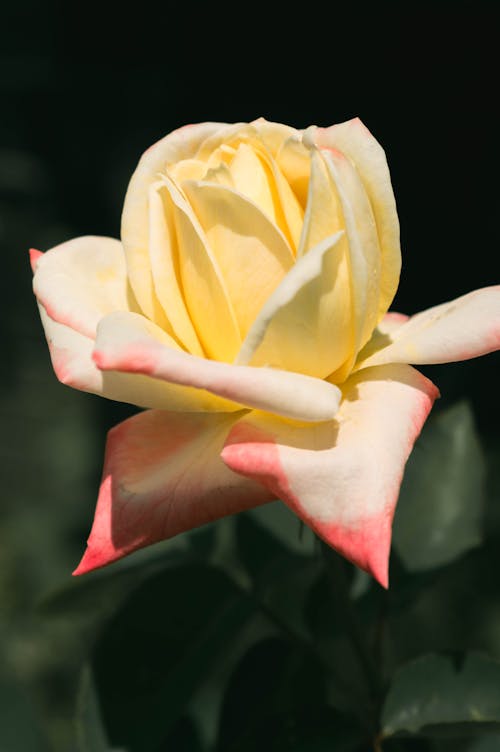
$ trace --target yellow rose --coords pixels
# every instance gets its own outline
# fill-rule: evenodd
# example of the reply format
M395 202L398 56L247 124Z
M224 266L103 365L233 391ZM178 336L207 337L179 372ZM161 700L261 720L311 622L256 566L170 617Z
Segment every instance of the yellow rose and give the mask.
M392 519L405 463L438 390L410 364L443 362L475 357L500 347L500 290L488 287L410 318L387 313L398 285L400 270L399 226L389 173L382 148L358 119L327 128L311 127L303 131L261 119L249 124L204 123L183 128L165 137L144 154L130 182L123 211L121 241L96 237L76 238L43 254L33 251L34 284L56 374L65 384L151 409L120 424L109 434L102 485L88 547L77 574L110 563L135 549L211 520L279 497L332 546L386 585Z

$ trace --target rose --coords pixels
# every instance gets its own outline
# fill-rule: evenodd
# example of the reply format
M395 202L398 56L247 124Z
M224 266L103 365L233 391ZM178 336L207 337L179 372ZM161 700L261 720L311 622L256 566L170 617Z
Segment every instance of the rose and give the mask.
M277 498L285 502L329 544L386 585L391 526L405 462L438 393L434 385L410 364L446 362L474 357L500 348L500 287L485 288L412 317L386 313L396 292L400 269L398 218L384 152L359 120L301 131L260 119L248 125L208 123L185 127L165 137L144 154L130 182L123 212L121 241L97 237L76 238L43 254L32 250L35 289L55 371L64 384L150 409L118 425L109 433L102 482L93 527L78 574L107 564L136 549L223 516Z

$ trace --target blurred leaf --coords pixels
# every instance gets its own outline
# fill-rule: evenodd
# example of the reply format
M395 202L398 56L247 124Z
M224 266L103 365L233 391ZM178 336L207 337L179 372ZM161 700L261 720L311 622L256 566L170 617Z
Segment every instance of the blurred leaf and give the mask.
M447 564L482 542L481 524L484 505L485 463L482 449L475 429L472 411L468 403L460 402L429 421L408 461L394 523L394 545L406 567L411 571L422 571Z
M272 534L274 538L291 550L302 555L311 555L316 549L316 540L314 534L310 528L304 525L286 505L280 501L276 501L252 509L245 513Z
M494 734L489 735L482 738L474 740L467 748L467 752L498 752L500 749L500 735Z
M192 694L225 654L254 613L254 603L224 573L208 566L192 565L169 569L155 575L140 585L118 611L107 626L94 651L93 663L103 716L112 743L126 746L129 752L156 752L166 740L171 729L183 713Z
M61 618L70 622L73 628L83 633L87 629L94 631L107 619L111 616L124 600L143 582L155 574L169 568L199 561L201 557L197 552L198 538L190 540L189 533L139 551L112 565L80 577L71 578L60 587L45 594L38 603L38 610L42 617Z
M297 707L295 710L268 716L259 720L254 727L230 747L218 747L216 752L254 752L262 747L268 752L366 752L372 748L367 737L351 721L327 706L305 709Z
M444 734L460 736L466 733L473 734L500 728L500 662L478 653L471 652L460 658L456 656L432 654L421 657L399 669L393 679L382 712L382 727L385 737L400 733L419 733L430 736Z
M90 668L87 664L83 669L80 679L80 683L77 702L77 714L76 723L78 747L80 752L110 752L105 731L103 726L97 697L95 689L93 676Z
M12 678L2 673L0 677L0 749L4 752L46 752L48 748L28 697L24 693L22 688Z
M347 721L341 714L326 706L326 687L324 670L319 662L312 660L308 653L280 638L271 638L262 641L249 650L236 668L226 688L220 724L217 752L252 752L266 740L265 748L271 750L303 750L308 752L332 749L332 741L336 740L334 749L345 750L355 749L363 733L351 720ZM340 747L343 731L346 744Z
M304 616L305 605L310 589L322 570L322 562L319 555L307 558L299 555L280 543L267 529L259 524L250 516L240 515L237 521L236 535L239 556L253 580L253 589L259 604L272 614L273 620L285 625L286 629L303 636L310 635Z

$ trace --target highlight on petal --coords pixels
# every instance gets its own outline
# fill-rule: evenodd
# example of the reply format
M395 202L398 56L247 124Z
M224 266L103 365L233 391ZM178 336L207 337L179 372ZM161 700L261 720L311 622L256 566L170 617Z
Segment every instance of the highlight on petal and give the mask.
M140 407L168 409L172 411L214 412L237 410L240 406L201 390L171 384L139 374L135 374L101 371L96 365L92 357L95 344L94 340L50 318L42 305L38 305L47 340L51 359L55 374L61 383L71 387L111 399L136 405Z
M351 322L351 298L347 274L347 258L348 250L345 233L339 232L321 241L317 246L301 257L266 302L250 329L235 362L240 365L269 366L302 373L324 379L342 364L353 350L353 332Z
M140 315L131 313L115 313L103 318L99 324L94 359L100 369L144 374L170 383L204 390L240 405L255 408L302 421L321 421L331 419L336 413L340 399L340 390L332 384L306 375L273 369L238 366L196 357L173 347L170 338L160 329Z
M133 304L128 293L125 262L122 247L118 240L105 237L87 236L76 238L61 244L42 254L36 260L36 268L33 281L33 289L38 300L52 319L90 338L94 337L97 323L103 315L116 310L132 310Z
M373 212L380 244L382 260L380 279L379 318L387 311L394 297L398 286L401 267L401 256L399 234L399 223L394 195L385 153L383 149L359 118L325 128L316 128L314 136L317 147L341 151L353 163L365 187Z
M113 562L139 548L166 539L224 516L270 501L272 497L261 485L235 474L224 465L219 456L224 441L231 426L242 417L242 413L209 415L172 413L155 410L136 415L113 428L108 435L102 480L93 524L85 554L74 574L80 575Z
M221 456L224 462L234 471L260 482L294 511L323 539L345 557L374 576L383 586L387 588L392 521L406 461L437 395L437 390L432 383L416 370L406 365L389 365L365 370L349 378L344 385L342 402L335 420L312 426L297 426L269 416L251 414L231 430Z
M500 349L500 286L491 286L474 291L449 302L428 309L409 318L408 321L387 334L381 348L358 363L356 369L388 363L436 364L471 359Z
M125 254L127 269L133 291L142 311L151 319L161 324L159 320L161 307L154 289L149 249L148 197L150 184L158 180L158 175L164 173L167 165L193 157L202 142L210 135L226 127L223 123L206 122L183 127L170 133L152 146L143 154L129 183L125 199L122 217L121 236Z

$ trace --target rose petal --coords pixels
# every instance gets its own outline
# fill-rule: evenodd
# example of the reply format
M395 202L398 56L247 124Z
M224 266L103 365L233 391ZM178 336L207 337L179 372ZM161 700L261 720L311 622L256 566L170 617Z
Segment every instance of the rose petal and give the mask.
M182 414L154 410L139 414L119 424L108 433L103 474L95 516L86 552L74 574L79 575L106 565L137 549L230 514L270 501L272 496L259 485L233 473L220 461L219 454L230 427L241 418L241 413L212 415Z
M130 299L127 288L126 270L122 247L119 241L111 238L88 236L73 239L57 246L38 257L33 282L33 288L37 298L52 319L71 328L90 338L94 337L98 321L105 315L115 310L133 310L133 303Z
M328 171L336 190L341 208L346 235L349 246L349 276L353 308L354 342L353 357L367 341L379 319L378 305L380 289L380 250L374 217L365 189L356 171L349 160L338 150L330 150L326 153L325 160ZM353 361L349 360L345 367L344 376L349 373Z
M370 339L358 354L355 366L354 371L358 369L358 365L370 357L374 353L391 343L391 335L410 318L407 315L395 312L389 312L383 318L373 332Z
M368 369L353 376L345 384L342 404L335 420L316 426L294 426L268 416L250 416L234 427L228 437L221 457L231 469L260 482L298 514L323 539L348 559L372 574L383 586L387 587L392 519L407 458L437 395L437 390L431 382L413 368L402 364Z
M281 146L276 157L277 163L280 169L295 195L301 207L305 210L307 203L310 179L311 165L310 150L304 146L300 132L297 132L286 139Z
M122 217L121 235L125 254L129 279L136 298L142 310L151 319L161 324L158 318L161 308L153 286L149 248L149 186L158 180L158 173L163 174L168 164L187 159L194 156L199 146L207 136L225 128L226 124L208 122L186 126L172 132L149 148L142 156L130 181L125 199Z
M99 324L94 359L100 369L144 374L173 383L198 388L248 407L252 407L303 421L319 421L331 419L336 413L340 397L340 390L332 384L305 375L272 369L237 366L196 357L169 346L167 336L162 330L138 314L115 313L107 316Z
M385 152L360 119L356 118L327 128L318 128L315 132L315 142L321 148L330 148L337 149L350 159L360 176L370 201L376 223L382 258L380 278L380 299L378 308L380 317L388 310L398 286L401 267L401 256L399 238L399 221Z
M239 365L270 366L307 374L324 379L344 362L353 349L352 314L346 257L348 250L344 233L340 232L324 240L297 261L295 265L268 299L250 329L236 360Z
M240 410L241 406L222 399L202 390L170 384L144 375L101 371L95 364L92 358L95 341L70 328L51 319L41 304L39 304L40 315L48 343L52 364L57 378L65 385L114 400L128 403L143 407L168 409L174 411L191 411L195 412Z
M33 274L35 273L38 262L39 259L43 256L43 252L33 248L32 247L29 251L30 264Z
M201 182L187 181L182 185L187 197L202 227L221 273L242 337L246 334L264 303L293 265L294 259L292 252L284 236L256 204L238 192L225 186Z
M199 355L204 355L203 350L188 312L181 287L178 270L178 264L179 252L175 228L175 223L172 204L168 190L162 181L151 185L149 193L149 247L154 287L160 304L170 325L167 329L189 352Z
M436 364L471 359L500 349L500 286L491 286L474 291L449 302L433 307L413 316L405 323L386 335L384 346L356 365L357 369L388 363Z
M180 191L166 176L163 181L170 200L178 245L177 265L187 310L200 342L205 352L209 357L223 361L232 361L241 345L241 338L238 325L225 283L215 256L208 243L202 228L192 209Z

